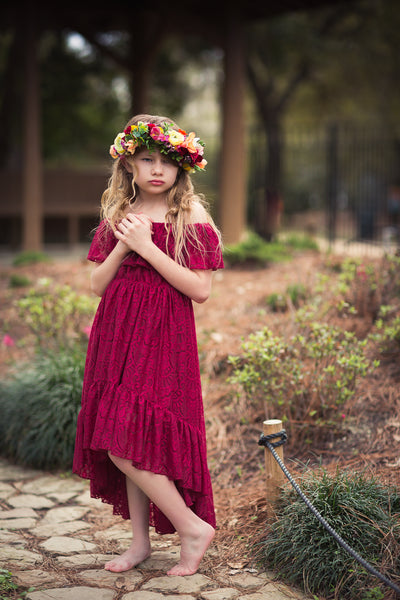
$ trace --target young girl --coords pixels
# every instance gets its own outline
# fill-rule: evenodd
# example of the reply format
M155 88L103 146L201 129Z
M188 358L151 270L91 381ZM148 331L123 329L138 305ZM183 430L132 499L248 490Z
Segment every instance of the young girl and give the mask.
M204 169L203 144L193 133L187 134L166 118L140 114L130 120L122 133L118 134L110 150L114 163L109 185L102 198L102 219L89 250L88 259L97 263L91 277L92 288L101 298L90 335L83 387L82 407L79 413L73 471L83 477L91 480L91 495L113 505L114 513L131 520L133 534L132 543L127 551L104 566L107 570L118 572L130 569L150 556L149 524L160 534L178 532L181 542L180 562L167 573L174 576L194 574L215 533L215 519L212 491L206 456L206 438L192 301L203 303L210 295L212 271L223 267L220 235L200 197L195 194L189 172Z

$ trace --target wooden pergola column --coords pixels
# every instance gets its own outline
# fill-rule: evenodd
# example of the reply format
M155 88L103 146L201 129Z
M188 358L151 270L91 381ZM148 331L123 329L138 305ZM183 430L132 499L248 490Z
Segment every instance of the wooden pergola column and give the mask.
M244 104L245 86L244 35L242 23L237 15L232 14L226 24L226 35L223 98L222 117L223 121L222 132L222 147L220 181L220 225L225 245L239 242L245 233L246 227L246 161Z
M39 69L37 53L37 31L35 25L35 17L34 10L30 10L25 16L25 92L23 120L24 124L23 135L23 168L22 172L23 182L22 215L23 219L22 246L25 251L41 251L43 244L43 175L41 149L41 130Z

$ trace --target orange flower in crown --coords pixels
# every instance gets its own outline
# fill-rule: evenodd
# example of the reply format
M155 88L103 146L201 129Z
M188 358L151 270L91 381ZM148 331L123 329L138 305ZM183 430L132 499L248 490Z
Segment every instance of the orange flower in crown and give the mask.
M191 172L204 170L207 162L203 157L205 143L192 132L188 134L183 130L176 130L169 124L165 123L161 126L151 123L138 122L136 125L131 125L125 128L124 132L118 133L113 144L110 148L110 154L114 159L128 155L133 155L136 149L141 147L145 147L151 151L158 150L176 162L181 167L185 170Z

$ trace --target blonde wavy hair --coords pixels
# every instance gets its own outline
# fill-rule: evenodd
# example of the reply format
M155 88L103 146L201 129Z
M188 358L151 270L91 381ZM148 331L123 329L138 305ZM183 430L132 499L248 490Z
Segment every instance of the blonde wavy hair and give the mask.
M201 222L205 222L211 225L218 237L222 247L221 235L210 214L208 205L203 196L195 192L191 178L188 172L179 166L175 182L167 194L167 205L168 209L165 218L165 225L168 237L172 232L175 242L174 259L180 264L184 264L187 237L201 250L202 246L194 226L196 215L201 214ZM132 158L123 157L114 161L112 174L108 182L108 186L101 197L101 216L109 225L114 232L118 223L125 215L129 209L134 210L135 201L139 195L139 190L135 182L135 166L132 162ZM166 123L170 124L177 132L179 128L176 123L167 117L145 114L139 114L130 119L125 126L134 125L140 121L161 126ZM132 181L132 172L126 168L127 161L134 173Z

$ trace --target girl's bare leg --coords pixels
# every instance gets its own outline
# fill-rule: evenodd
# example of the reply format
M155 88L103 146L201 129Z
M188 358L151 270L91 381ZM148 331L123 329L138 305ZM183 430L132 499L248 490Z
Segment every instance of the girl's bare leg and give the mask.
M150 556L151 552L151 548L149 534L149 499L135 483L126 477L127 494L132 527L132 542L130 547L120 556L106 563L104 568L109 571L118 572L129 570Z
M181 554L179 563L168 572L169 575L190 575L195 573L204 555L214 536L215 532L213 527L198 517L185 503L174 483L165 476L142 470L136 469L129 460L122 459L114 456L109 456L120 470L126 474L128 478L136 484L148 498L150 498L171 522L177 531L181 541Z

